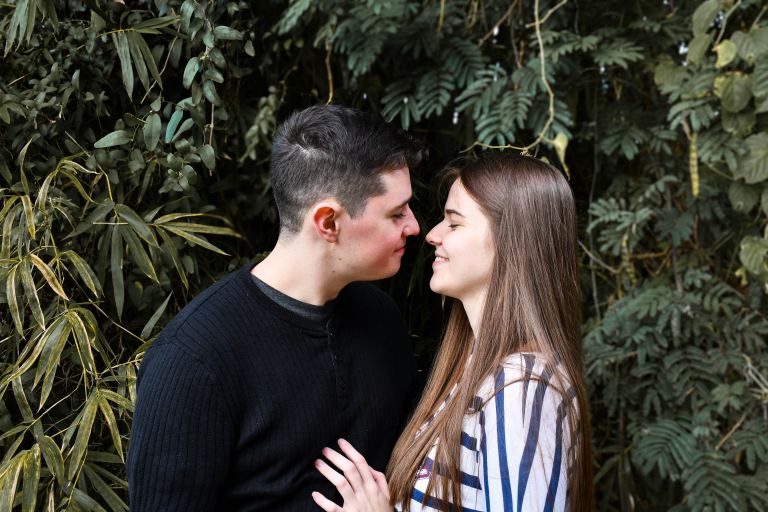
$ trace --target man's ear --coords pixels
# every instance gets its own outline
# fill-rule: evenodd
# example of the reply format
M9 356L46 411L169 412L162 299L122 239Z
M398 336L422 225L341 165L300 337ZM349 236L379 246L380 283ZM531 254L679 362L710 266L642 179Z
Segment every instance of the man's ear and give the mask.
M339 222L340 216L343 210L341 206L335 201L330 200L318 203L312 207L312 217L313 227L320 237L330 243L335 243L338 239L340 223Z

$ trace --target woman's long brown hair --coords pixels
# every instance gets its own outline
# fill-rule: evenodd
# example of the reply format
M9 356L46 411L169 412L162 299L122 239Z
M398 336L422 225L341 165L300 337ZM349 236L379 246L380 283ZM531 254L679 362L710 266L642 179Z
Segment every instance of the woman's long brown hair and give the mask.
M440 510L461 510L460 443L463 420L481 383L499 367L508 355L523 351L533 351L561 370L551 377L553 387L565 390L572 386L575 391L575 404L565 398L571 445L568 476L568 500L571 511L589 511L594 509L589 418L580 342L580 293L578 280L576 220L574 199L568 183L558 170L539 160L523 156L507 154L485 156L464 166L447 170L449 178L457 179L479 205L490 223L495 249L492 273L485 303L478 333L474 337L462 304L455 302L423 396L394 449L387 471L392 503L401 502L405 512L409 511L416 476L429 451L439 438L434 467L441 470L432 472L425 495L437 495L441 500ZM446 406L421 433L417 434L445 399L452 387L460 382ZM465 365L471 351L472 363Z

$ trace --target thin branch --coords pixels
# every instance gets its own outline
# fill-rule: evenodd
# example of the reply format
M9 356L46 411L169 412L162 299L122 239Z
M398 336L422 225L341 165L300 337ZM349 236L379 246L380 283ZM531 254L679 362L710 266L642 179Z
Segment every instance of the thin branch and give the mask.
M508 9L505 13L496 23L491 30L486 33L478 42L478 47L482 47L487 40L493 35L493 32L497 30L511 15L513 11L519 0L514 0Z
M738 0L727 12L723 17L721 28L719 32L718 36L714 43L714 46L717 46L721 40L724 34L726 28L727 22L731 14L739 7L743 0Z
M328 97L327 104L331 104L333 100L334 90L334 86L332 70L330 61L332 53L332 45L330 44L330 40L326 40L326 53L325 62L327 77L329 93Z
M558 4L548 10L544 17L540 20L542 24L546 22L552 14L558 10L568 2L568 0L561 0ZM526 28L530 28L533 27L535 23L530 23L526 25Z
M620 269L615 269L602 261L595 255L579 240L578 244L590 258L593 261L598 264L605 269L613 274L618 274L620 271Z
M747 418L747 413L744 413L737 422L725 435L718 443L715 447L715 450L720 450L727 440L734 434Z

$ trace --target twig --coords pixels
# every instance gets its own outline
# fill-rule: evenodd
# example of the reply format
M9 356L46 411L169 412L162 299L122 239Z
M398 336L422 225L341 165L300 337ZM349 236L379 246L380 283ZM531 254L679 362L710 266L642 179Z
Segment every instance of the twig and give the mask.
M605 269L614 274L618 274L620 271L619 269L615 269L602 261L596 256L579 240L578 244L593 261L598 264Z
M208 145L212 145L213 134L214 130L214 120L215 104L211 103L211 118L209 128L209 138Z
M550 16L568 2L568 0L561 0L558 4L548 10L544 17L540 20L542 24L546 22ZM526 25L526 29L534 26L534 23L530 23Z
M445 8L446 0L441 0L440 3L440 9L438 23L437 32L441 31L444 23L445 17Z
M519 0L514 0L508 9L505 13L496 23L491 30L486 33L478 42L478 47L482 47L487 40L492 36L494 31L498 29L511 15L513 11Z
M714 46L717 46L721 40L724 34L726 27L728 19L733 12L739 7L743 0L738 0L727 12L723 17L721 28L719 32L718 36L714 43Z
M747 418L747 413L744 413L734 426L725 435L718 443L715 447L715 450L720 450L727 440L734 434Z
M326 53L325 62L329 92L327 104L331 104L333 100L334 90L333 76L331 67L330 60L332 53L332 47L330 43L330 40L326 40Z

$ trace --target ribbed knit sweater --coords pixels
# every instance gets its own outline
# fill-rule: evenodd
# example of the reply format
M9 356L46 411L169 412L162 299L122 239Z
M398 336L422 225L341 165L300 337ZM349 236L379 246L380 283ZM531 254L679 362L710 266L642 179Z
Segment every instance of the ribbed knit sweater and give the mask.
M128 474L131 511L136 512L186 511L317 510L310 493L316 490L341 502L333 487L312 465L324 446L335 446L337 438L346 438L364 454L372 467L383 471L418 387L412 353L399 313L391 298L371 284L353 283L342 289L327 323L305 318L278 305L259 289L246 266L222 279L193 300L168 325L146 353L138 378L138 395L128 456Z

